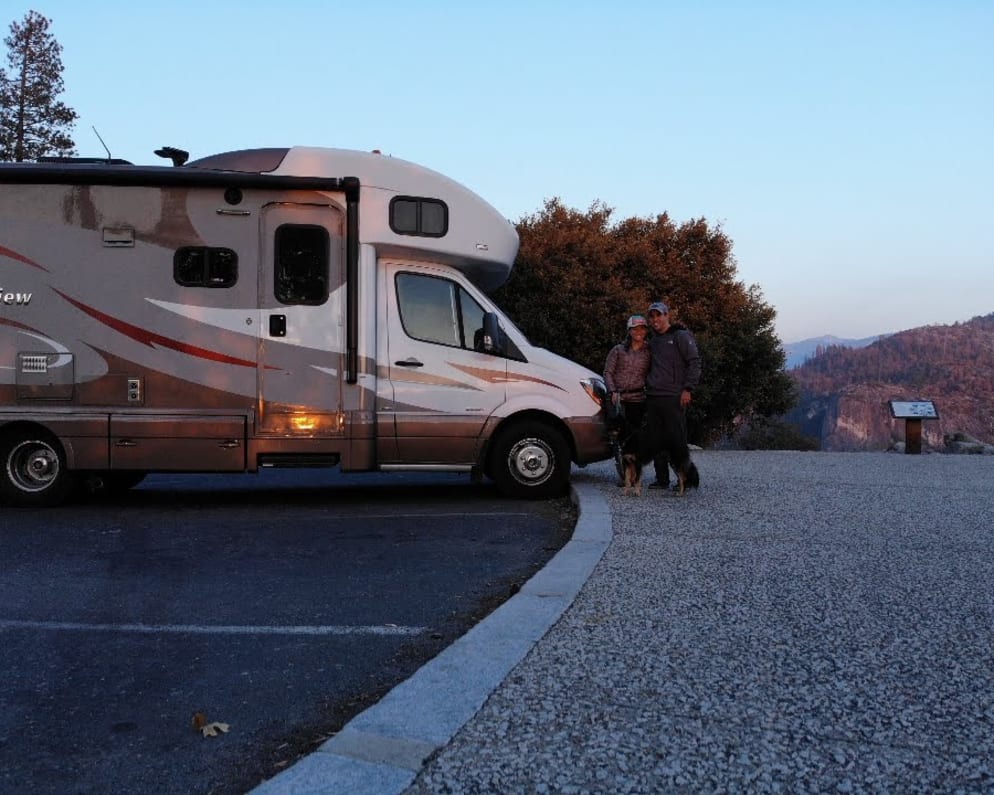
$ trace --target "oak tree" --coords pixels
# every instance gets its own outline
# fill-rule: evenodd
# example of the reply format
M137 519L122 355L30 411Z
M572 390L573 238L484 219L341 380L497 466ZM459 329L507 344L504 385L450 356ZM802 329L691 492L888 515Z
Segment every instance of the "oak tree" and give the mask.
M558 199L551 199L536 213L525 217L516 224L522 244L510 280L495 293L495 298L533 342L581 363L596 372L602 372L607 353L624 335L627 315L646 312L650 302L663 299L671 308L671 315L694 333L702 355L703 376L687 418L690 440L700 444L712 443L745 419L784 414L795 402L794 384L784 371L785 356L774 330L775 310L764 302L760 288L738 282L731 241L720 228L700 218L676 225L665 213L649 218L632 217L613 223L612 209L598 202L585 212L564 206Z

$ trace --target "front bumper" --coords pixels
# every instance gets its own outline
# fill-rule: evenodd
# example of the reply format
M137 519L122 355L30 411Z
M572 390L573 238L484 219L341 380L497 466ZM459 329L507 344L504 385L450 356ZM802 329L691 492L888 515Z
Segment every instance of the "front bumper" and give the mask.
M593 416L567 418L566 423L570 430L574 439L576 454L575 462L581 466L591 463L608 459L613 455L604 418L603 411Z

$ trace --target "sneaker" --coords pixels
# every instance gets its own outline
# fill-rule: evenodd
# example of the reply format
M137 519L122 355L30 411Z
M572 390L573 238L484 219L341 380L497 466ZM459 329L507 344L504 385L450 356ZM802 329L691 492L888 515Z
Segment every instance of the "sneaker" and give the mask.
M665 490L670 490L670 483L663 483L659 481L655 481L648 485L648 489Z

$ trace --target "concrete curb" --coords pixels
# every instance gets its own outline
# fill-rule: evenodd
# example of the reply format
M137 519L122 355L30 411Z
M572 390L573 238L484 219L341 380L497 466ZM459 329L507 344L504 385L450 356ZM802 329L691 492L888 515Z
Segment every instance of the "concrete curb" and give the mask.
M471 719L497 687L570 606L613 538L611 516L606 499L593 483L573 483L570 499L578 506L579 517L571 540L510 599L372 706L355 717L319 749L253 790L253 795L388 795L401 792L412 783L425 761L448 742Z

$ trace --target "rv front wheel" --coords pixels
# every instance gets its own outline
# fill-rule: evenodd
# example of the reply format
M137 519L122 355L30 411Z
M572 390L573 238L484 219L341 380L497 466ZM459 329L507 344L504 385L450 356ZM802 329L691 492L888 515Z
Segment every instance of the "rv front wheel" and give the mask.
M64 452L59 443L47 433L23 429L10 434L0 445L2 452L3 470L0 474L0 499L8 505L20 507L48 507L61 503L70 491L74 480L67 468Z
M496 439L490 464L490 472L498 488L504 493L514 498L543 499L561 495L565 490L569 479L570 461L568 446L560 433L544 423L532 421L516 424L506 429Z

